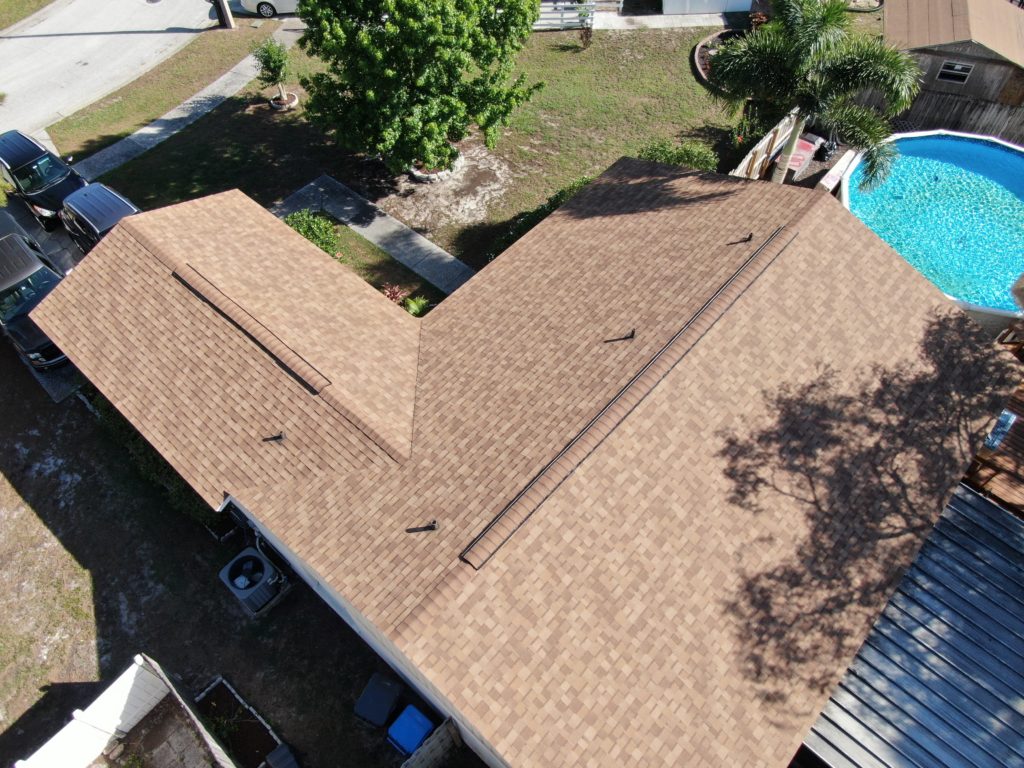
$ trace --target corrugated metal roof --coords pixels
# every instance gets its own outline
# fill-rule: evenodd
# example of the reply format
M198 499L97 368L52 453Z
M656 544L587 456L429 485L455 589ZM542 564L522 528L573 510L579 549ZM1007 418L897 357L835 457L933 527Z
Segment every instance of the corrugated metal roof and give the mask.
M1024 522L962 486L953 498L806 739L805 745L833 768L931 768L971 766L978 768L1024 766Z

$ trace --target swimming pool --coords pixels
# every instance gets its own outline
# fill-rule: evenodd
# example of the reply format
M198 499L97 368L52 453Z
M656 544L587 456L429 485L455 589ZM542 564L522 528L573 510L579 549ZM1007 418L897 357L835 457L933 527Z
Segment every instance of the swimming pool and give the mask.
M999 312L1019 312L1009 288L1024 271L1024 150L994 139L942 131L913 134L897 134L893 138L900 152L886 181L868 192L858 189L864 171L860 163L847 172L843 182L843 199L852 212L940 289L963 304Z

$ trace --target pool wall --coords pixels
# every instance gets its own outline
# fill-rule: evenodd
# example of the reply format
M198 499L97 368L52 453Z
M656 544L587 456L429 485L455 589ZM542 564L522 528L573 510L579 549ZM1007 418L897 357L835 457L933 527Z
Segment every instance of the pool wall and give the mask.
M1014 312L976 305L956 298L948 294L944 294L951 301L963 310L983 328L995 334L1009 326L1013 322L1024 318L1024 312ZM987 141L1024 154L1024 148L995 137L939 129L934 130L900 133L891 135L885 141L896 141L900 139L939 136L946 136ZM840 190L840 201L850 211L849 189L851 176L861 162L863 153L858 153L843 175Z

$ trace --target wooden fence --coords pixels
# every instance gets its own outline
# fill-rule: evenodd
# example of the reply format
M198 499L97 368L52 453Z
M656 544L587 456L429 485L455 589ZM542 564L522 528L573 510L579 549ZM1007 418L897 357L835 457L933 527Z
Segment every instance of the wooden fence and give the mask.
M994 136L1015 144L1024 145L1024 107L1014 107L957 95L922 91L908 111L899 116L899 120L905 121L915 130L928 130L943 129ZM883 103L879 94L871 93L859 98L860 102L868 106L878 107Z
M782 147L789 137L796 122L796 110L794 109L777 124L751 149L735 169L728 175L751 179L758 179L764 176L774 156Z
M583 2L558 2L554 0L541 0L540 7L540 16L532 28L536 31L574 29L586 27L592 27L596 5L595 0L590 0Z

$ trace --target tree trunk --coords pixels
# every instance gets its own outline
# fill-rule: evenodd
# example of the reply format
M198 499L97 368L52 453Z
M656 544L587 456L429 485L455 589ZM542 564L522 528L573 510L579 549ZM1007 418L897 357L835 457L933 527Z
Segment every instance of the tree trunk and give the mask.
M790 162L796 148L799 138L802 133L806 123L806 117L798 114L797 118L785 146L777 163L772 178L772 183L784 184L788 171Z
M283 103L287 102L286 94L282 83L278 83L280 101Z

